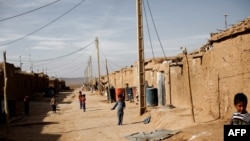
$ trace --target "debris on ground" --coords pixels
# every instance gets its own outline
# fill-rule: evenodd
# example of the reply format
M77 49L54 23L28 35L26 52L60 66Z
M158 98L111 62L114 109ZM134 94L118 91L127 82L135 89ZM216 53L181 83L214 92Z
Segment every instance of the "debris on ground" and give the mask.
M173 130L161 129L160 130L156 130L151 132L146 133L144 132L138 132L125 136L126 139L133 141L158 141L163 140L170 137L175 134L179 133L181 131L177 130Z

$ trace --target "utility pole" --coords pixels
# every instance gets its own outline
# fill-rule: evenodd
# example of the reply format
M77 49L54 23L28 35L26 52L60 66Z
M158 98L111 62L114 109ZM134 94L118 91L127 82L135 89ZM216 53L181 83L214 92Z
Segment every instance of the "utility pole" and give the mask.
M90 86L90 60L88 60L87 71L88 78L87 81L88 86Z
M20 70L22 70L22 63L21 56L19 56L20 60Z
M101 86L100 88L101 84L100 86L101 82L100 77L100 65L99 52L99 43L98 38L97 36L95 41L96 41L97 54L98 64L98 91L100 96L101 94Z
M88 65L88 86L89 88L91 83L90 72L90 60L89 58Z
M189 89L190 99L191 111L193 122L195 122L194 110L193 105L192 91L191 86L190 77L189 64L187 55L187 51L185 47L183 52L185 56L187 68L188 80Z
M225 15L225 29L227 29L227 16L229 15L225 14L224 17Z
M168 75L169 79L168 77L169 81L169 94L170 106L172 106L172 100L171 87L171 68L170 63L168 63L169 71L168 69L169 77Z
M84 83L85 85L88 81L87 70L87 66L84 71Z
M6 51L3 52L4 65L3 63L4 71L4 81L5 79L4 84L4 109L6 116L6 123L7 121L6 125L7 123L6 127L6 131L7 135L9 133L10 123L9 116L8 105L7 90L7 86L8 82L7 84L8 78L7 74L6 59Z
M92 93L93 91L92 83L93 82L92 78L93 80L92 76L93 78L92 73L92 60L90 55L90 80L91 78L90 83L90 88Z
M29 55L30 67L30 72L33 72L33 65L31 61L31 55Z
M138 56L138 69L139 77L138 82L139 86L138 87L138 91L140 98L140 115L144 114L146 111L146 105L145 88L145 78L144 61L144 52L143 29L142 9L142 0L138 0L136 1L137 13L137 38Z
M106 65L107 79L107 86L108 84L107 89L108 100L110 100L111 100L110 95L110 87L109 78L109 74L107 62L107 58L106 61ZM110 101L108 101L108 102L109 102Z

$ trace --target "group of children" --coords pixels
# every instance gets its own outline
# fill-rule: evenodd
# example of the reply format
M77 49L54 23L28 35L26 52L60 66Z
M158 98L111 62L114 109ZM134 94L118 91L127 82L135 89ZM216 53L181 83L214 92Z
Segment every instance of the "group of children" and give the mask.
M125 102L122 95L119 95L118 98L118 100L113 107L113 108L110 109L113 110L117 108L118 124L118 125L122 125L124 112L124 109L126 106ZM86 110L86 95L81 93L83 92L81 91L79 91L78 99L79 101L80 109L83 109L83 112L87 111Z
M246 110L248 102L247 97L244 93L236 93L234 97L234 104L236 111L232 116L230 121L230 125L250 125L250 113ZM119 95L118 97L119 99L115 104L111 110L113 110L117 107L118 125L122 125L123 117L124 113L124 109L126 106L125 102L122 95Z
M236 112L232 114L230 122L230 125L250 125L250 113L246 110L248 101L247 98L247 96L243 93L236 93L234 97L234 107L235 105ZM124 110L126 106L125 100L124 99L122 95L119 95L118 98L118 100L111 109L112 110L117 109L118 123L118 125L122 125L123 120ZM79 91L79 97L78 95L80 105L80 109L83 109L84 113L86 110L86 95Z

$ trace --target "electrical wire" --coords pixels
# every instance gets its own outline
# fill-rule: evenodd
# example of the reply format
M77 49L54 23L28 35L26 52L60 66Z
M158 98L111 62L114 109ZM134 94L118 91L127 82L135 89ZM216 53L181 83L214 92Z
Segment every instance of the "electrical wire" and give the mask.
M71 52L62 56L60 56L53 58L41 60L38 60L32 61L33 63L40 62L44 62L58 59L66 57L76 53L88 47L93 44L94 44L94 41L84 47L77 50L73 52ZM11 61L19 61L17 60L8 60Z
M78 52L88 47L94 43L93 41L92 43L91 43L86 46L82 48L80 48L80 49L65 55L54 58L41 60L33 61L34 62L40 62L53 60L66 57L67 56L69 56Z
M32 32L21 37L17 39L4 44L1 44L1 46L4 46L9 45L25 38L43 29L53 23L61 18L70 12L77 7L82 3L87 0L83 0L81 1L74 6L70 9L55 19L43 26Z
M35 63L34 67L39 68L44 67L42 66L46 66L50 64L52 64L54 65L50 65L54 67L52 68L56 68L56 69L61 67L62 65L61 64L57 66L55 64L59 64L58 63L62 62L64 63L62 64L68 64L66 65L67 66L63 65L64 68L68 69L72 69L72 66L69 65L74 64L71 62L76 62L76 59L77 61L80 57L81 59L83 55L86 55L86 52L82 53L81 52L75 55L70 58L66 57L68 58L64 58L64 60L60 59L60 60L60 62L59 61L59 60L55 60L46 62L36 62L36 65Z
M118 67L118 68L122 68L122 66L115 64L114 62L112 62L109 60L107 65L108 65L108 69L110 68L110 65L112 65ZM103 58L107 59L107 57L105 55L103 51L101 48L102 55L103 55L103 58L102 58L102 56L101 56L101 59L104 65L106 63ZM106 66L103 67L106 68ZM111 67L112 68L112 66ZM115 70L113 69L113 70ZM109 65L108 64L109 64ZM112 69L111 70L112 70Z
M111 28L115 20L114 19L115 15L119 14L122 6L124 2L124 0L113 0L113 3L110 9L108 14L107 14L104 22L103 23L102 29L100 33L97 35L101 36L104 35L106 31L103 31L103 29L106 30L110 28L110 26Z
M155 30L157 37L163 52L164 57L166 58L165 52L163 48L162 44L160 40L156 26L154 21L150 7L148 0L147 1L148 8L152 19L152 20Z
M115 18L114 13L116 16L119 12L120 13L121 8L124 3L124 2L125 1L121 0L120 1L114 0L109 12L106 17L102 28L103 29L107 30L110 26L111 27L114 22L114 16ZM105 65L105 61L103 59L103 58L108 59L107 58L103 50L101 49L103 48L100 48L101 52L101 58L102 56L104 57L100 59L102 60L103 63L104 61L103 65L104 63ZM98 35L103 36L105 33L105 31L101 30L102 32ZM106 68L106 66L103 67Z
M107 63L109 64L108 67L109 65L111 69L109 70L112 71L117 71L115 70L119 69L123 67L119 66L116 64L110 61ZM115 69L116 68L118 69Z
M81 63L77 64L73 64L69 65L69 63L64 63L67 64L67 67L66 67L59 69L57 68L59 68L63 65L58 65L58 66L56 69L55 67L51 68L52 67L47 68L47 71L51 72L55 72L59 70L62 70L60 71L61 75L63 73L65 74L70 73L70 75L78 74L83 71L83 67Z
M33 9L29 11L24 12L20 14L19 14L9 17L1 19L0 18L0 22L3 21L11 19L24 15L38 10L44 8L57 2L61 0L57 0L55 1L50 3L37 8Z
M143 4L143 8L144 12L147 25L147 28L150 42L152 54L153 56L153 58L155 58L154 55L153 47L152 44L150 32L147 18L147 15L144 2L141 4Z
M51 61L43 62L38 62L34 63L30 61L29 63L24 63L27 65L31 63L32 63L32 67L34 71L39 72L46 72L46 74L52 74L52 75L56 74L56 76L71 75L80 75L83 70L84 65L83 65L86 58L85 59L81 58L86 56L86 51L82 52L77 53L71 57L64 58L63 60L61 59L56 59ZM72 63L73 62L75 63Z

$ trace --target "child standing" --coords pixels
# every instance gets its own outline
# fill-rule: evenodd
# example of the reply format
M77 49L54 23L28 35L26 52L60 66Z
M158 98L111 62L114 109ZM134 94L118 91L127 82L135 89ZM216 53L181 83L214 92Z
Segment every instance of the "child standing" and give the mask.
M123 97L124 96L120 95L118 96L118 100L113 107L113 108L110 109L113 110L117 107L117 111L118 121L118 125L122 125L124 112L124 108L126 107L125 100L124 102Z
M247 96L245 94L241 93L237 93L234 97L234 105L236 109L236 112L232 115L230 124L233 125L250 125L250 113L248 113L246 109L247 105Z
M84 112L86 111L86 95L84 93L81 98L82 107Z
M53 96L50 101L50 103L53 113L56 113L56 109L57 101L55 97L56 96Z
M29 114L29 96L25 96L24 99L24 103L25 115L28 116Z
M82 96L82 92L80 91L79 90L78 100L79 98L80 109L82 109L82 104L81 100Z

